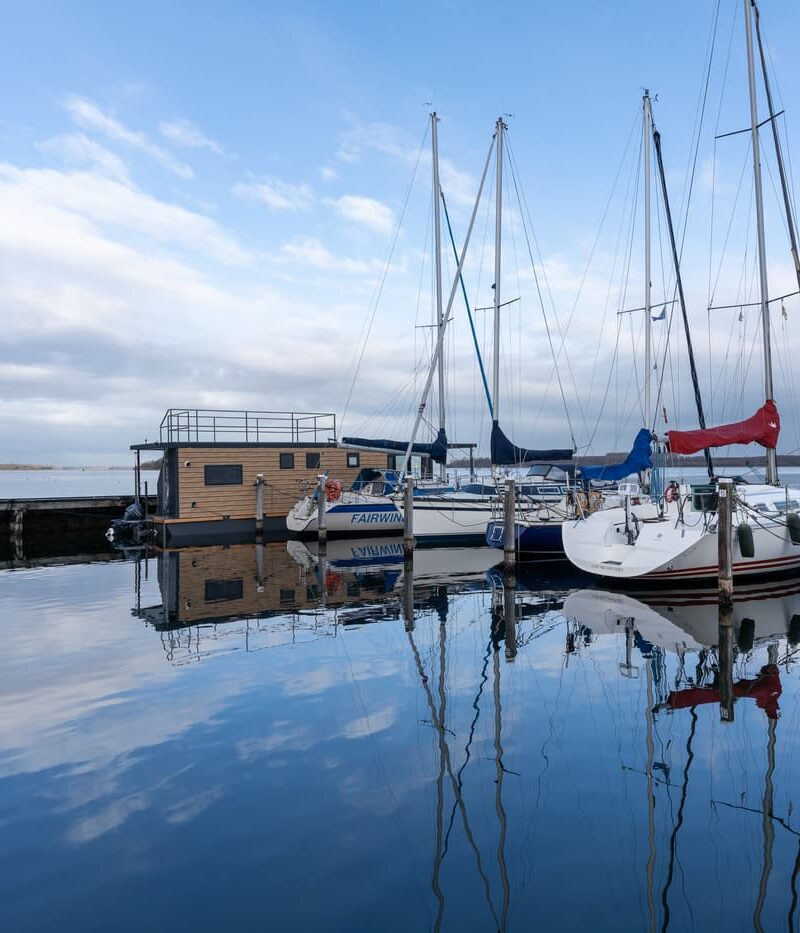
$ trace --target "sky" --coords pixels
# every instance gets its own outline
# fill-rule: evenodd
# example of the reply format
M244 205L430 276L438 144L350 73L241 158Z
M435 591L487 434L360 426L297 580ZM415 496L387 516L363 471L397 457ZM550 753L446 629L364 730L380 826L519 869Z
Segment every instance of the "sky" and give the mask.
M0 48L5 75L0 103L0 462L128 464L130 443L154 439L168 407L334 411L345 434L408 435L431 352L432 316L430 109L437 109L443 188L460 248L497 117L504 114L516 175L505 165L502 299L500 420L519 445L624 450L643 422L642 312L616 313L643 305L642 185L640 176L641 94L650 87L681 241L690 318L709 420L737 420L752 413L764 399L757 308L707 312L707 306L757 300L748 135L712 140L748 124L742 9L737 1L572 3L246 3L32 3L6 6ZM448 434L487 451L490 424L463 304L458 295L446 341ZM800 8L788 0L763 0L762 14L789 169L798 138L800 70L794 47ZM654 324L656 384L664 387L657 428L697 426L678 318ZM777 401L783 416L782 453L800 449L791 362L798 346L799 300L773 304ZM492 305L494 272L492 165L463 269L471 305ZM796 290L776 189L771 139L763 135L770 293ZM656 204L654 174L653 301L673 298L662 210ZM714 21L714 53L696 158L694 134ZM476 310L476 331L491 376L491 314ZM445 294L453 283L454 264L446 241L443 250ZM428 405L426 432L437 420L438 400ZM693 190L683 239L687 178Z

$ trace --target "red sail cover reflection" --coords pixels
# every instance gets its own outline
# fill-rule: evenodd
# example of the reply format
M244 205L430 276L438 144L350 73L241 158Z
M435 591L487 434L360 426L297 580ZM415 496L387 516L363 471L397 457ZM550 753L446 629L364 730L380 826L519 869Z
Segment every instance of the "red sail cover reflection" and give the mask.
M736 698L750 698L755 700L757 706L765 711L769 719L778 719L778 701L782 691L779 673L777 665L765 665L756 678L740 681L733 685L733 693ZM688 708L710 703L720 703L721 695L719 689L699 686L671 692L666 705L673 710Z
M766 448L776 448L780 429L780 418L774 401L769 400L751 417L743 421L711 428L688 431L668 431L670 451L675 454L689 455L704 449L735 444L746 444L755 442Z

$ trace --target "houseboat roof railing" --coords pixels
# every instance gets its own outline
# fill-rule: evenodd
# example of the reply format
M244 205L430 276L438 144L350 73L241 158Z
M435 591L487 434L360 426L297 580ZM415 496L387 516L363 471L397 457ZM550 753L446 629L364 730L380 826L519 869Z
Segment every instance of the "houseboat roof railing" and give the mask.
M336 416L332 413L243 410L183 409L169 408L160 423L159 433L160 443L255 443L278 442L305 443L325 443L336 442Z

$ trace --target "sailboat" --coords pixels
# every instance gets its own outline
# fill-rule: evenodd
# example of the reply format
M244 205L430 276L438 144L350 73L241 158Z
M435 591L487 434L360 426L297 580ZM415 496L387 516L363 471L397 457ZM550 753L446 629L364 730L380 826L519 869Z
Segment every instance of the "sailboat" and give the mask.
M668 432L667 441L671 454L690 454L705 450L709 473L709 486L700 487L670 483L661 495L636 505L626 500L622 507L600 511L564 525L562 538L567 558L580 569L606 578L680 581L713 577L718 573L718 545L715 506L719 490L709 449L732 444L758 443L766 449L766 483L735 485L733 572L735 576L757 576L800 569L800 488L779 486L776 449L781 423L774 398L760 147L753 41L753 12L759 29L758 11L753 0L744 0L759 268L760 300L765 381L765 403L752 417L740 422L706 429L696 376L690 352L700 425L698 430ZM798 281L800 277L793 218L789 205L779 137L773 134L785 199L786 217ZM770 113L768 120L774 124L775 117L759 31L762 70ZM664 185L658 130L652 129ZM686 323L684 296L676 261L677 284ZM671 222L668 216L674 259L678 259Z
M493 293L494 329L492 394L488 399L492 416L491 459L495 467L546 461L564 461L572 459L573 449L533 450L516 447L503 432L498 419L500 372L500 311L503 142L506 126L502 118L498 118L447 304L443 310L441 274L441 239L439 206L441 187L439 182L437 116L431 113L434 204L435 273L437 316L437 342L409 442L357 437L343 437L343 445L365 449L404 453L402 465L396 474L380 476L358 489L337 490L325 507L327 534L395 532L402 528L405 504L401 485L408 472L412 455L428 456L440 465L439 484L414 486L414 533L417 538L428 543L484 543L487 525L503 506L497 473L491 482L472 483L459 490L446 484L445 465L448 447L445 426L443 347L445 331L452 315L452 304L461 279L463 265L493 151L496 145L495 269ZM416 441L435 373L439 377L439 426L436 439L431 445ZM287 517L287 530L297 533L315 533L317 528L317 502L310 496L297 503ZM535 477L520 486L520 498L530 504L553 498L552 483L540 483Z

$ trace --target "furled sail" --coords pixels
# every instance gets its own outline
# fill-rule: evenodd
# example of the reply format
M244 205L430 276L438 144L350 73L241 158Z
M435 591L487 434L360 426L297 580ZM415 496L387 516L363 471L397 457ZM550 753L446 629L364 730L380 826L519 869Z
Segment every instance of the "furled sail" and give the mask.
M374 450L384 450L404 454L408 447L408 442L383 439L374 439L355 437L345 437L341 439L343 445ZM436 439L431 443L414 443L411 454L429 457L437 463L446 463L448 446L446 434L444 429L439 429Z
M668 431L670 451L675 454L692 454L705 448L725 446L731 444L746 444L755 442L766 448L774 449L777 444L780 428L780 418L774 401L769 400L750 418L743 421L711 428L686 431Z
M581 468L581 474L584 479L614 481L618 481L632 474L652 467L650 452L651 434L646 428L642 428L637 434L632 448L625 460L620 463L594 466L586 466Z
M490 444L491 460L494 465L506 465L528 463L542 461L554 461L571 460L573 456L573 449L560 449L534 450L517 447L504 434L497 421L495 421L492 428Z

